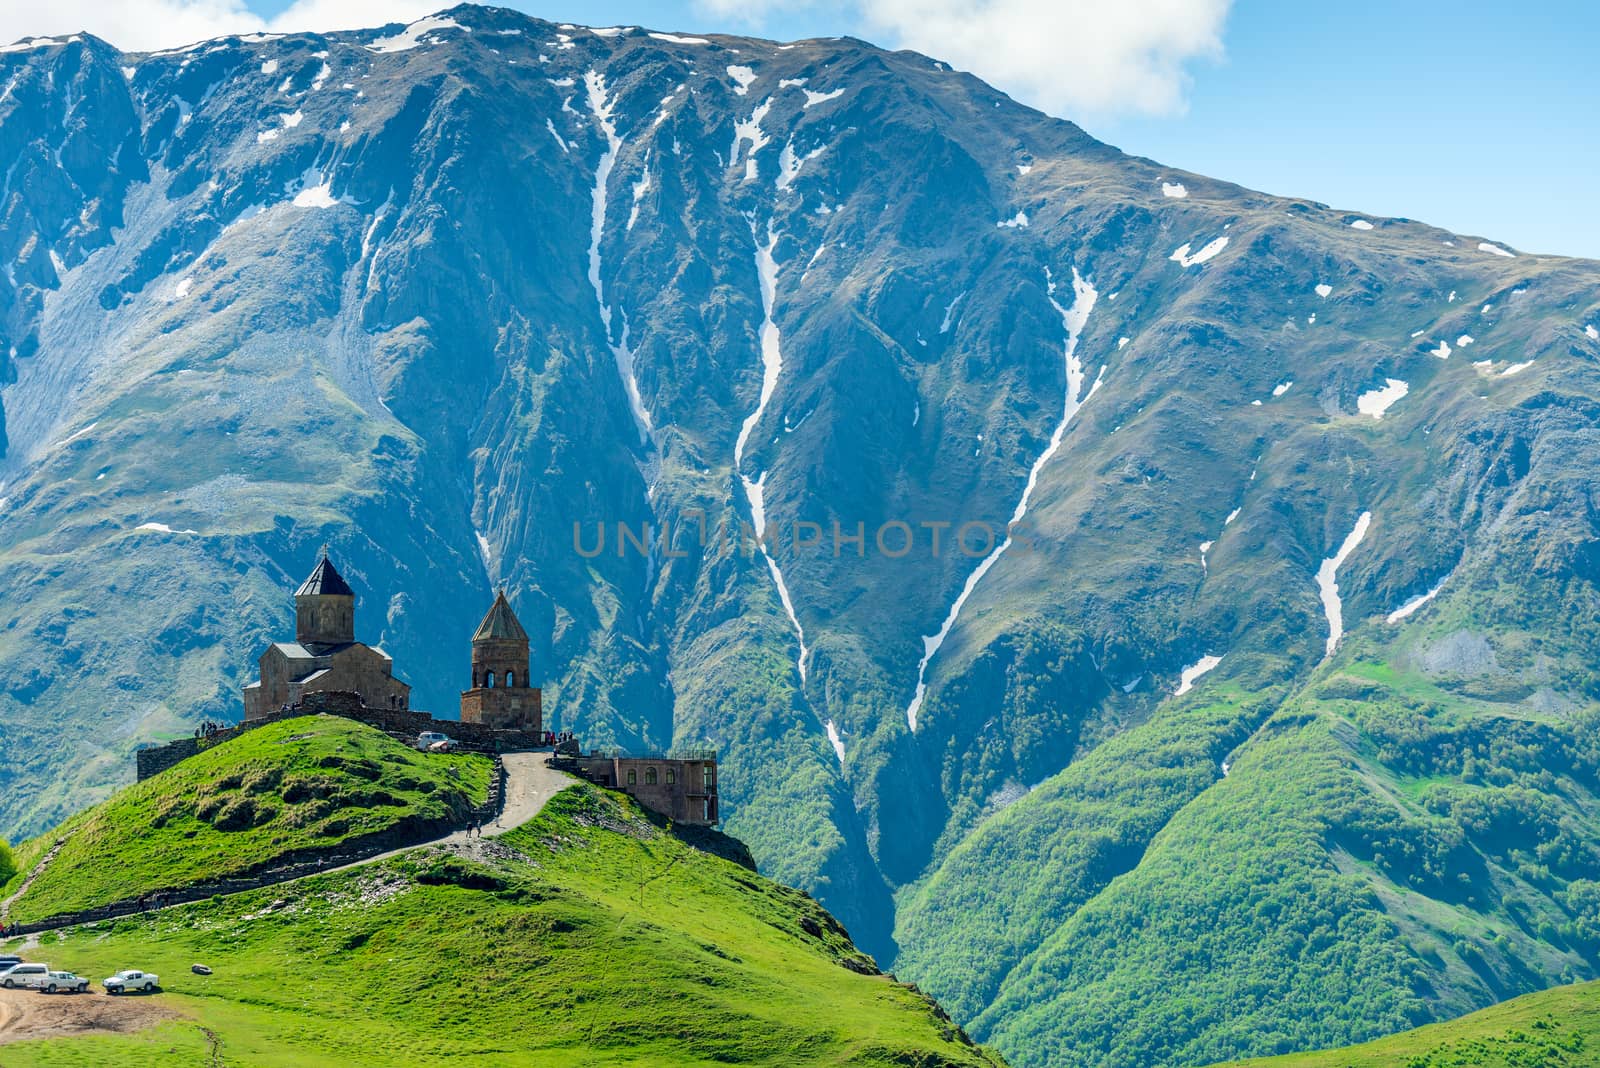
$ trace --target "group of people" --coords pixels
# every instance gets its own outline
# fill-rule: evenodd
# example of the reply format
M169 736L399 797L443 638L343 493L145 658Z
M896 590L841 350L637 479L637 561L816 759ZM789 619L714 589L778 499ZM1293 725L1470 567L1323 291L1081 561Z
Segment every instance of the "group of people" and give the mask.
M7 937L14 937L22 934L21 926L17 922L13 921L0 929L0 935Z
M214 736L224 729L223 725L208 720L194 730L194 736L197 740L203 738L210 738Z
M575 741L575 735L571 731L563 732L544 731L544 744L548 746L556 746L571 741Z

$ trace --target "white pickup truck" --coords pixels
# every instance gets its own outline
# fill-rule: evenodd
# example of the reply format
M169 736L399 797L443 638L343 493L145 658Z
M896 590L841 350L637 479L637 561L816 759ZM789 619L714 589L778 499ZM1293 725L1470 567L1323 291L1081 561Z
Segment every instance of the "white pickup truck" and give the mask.
M139 991L152 991L159 987L159 979L157 975L136 970L123 970L103 980L103 984L108 994L118 994Z

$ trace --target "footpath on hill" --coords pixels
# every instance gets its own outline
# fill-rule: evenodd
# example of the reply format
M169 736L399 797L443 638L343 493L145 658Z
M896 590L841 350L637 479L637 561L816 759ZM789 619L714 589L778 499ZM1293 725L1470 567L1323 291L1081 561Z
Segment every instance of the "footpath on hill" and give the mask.
M555 794L579 781L570 775L547 766L548 753L542 752L501 754L506 777L501 809L497 819L482 826L482 833L492 835L508 832L535 817ZM391 850L325 869L326 872L336 872L367 865L423 847L463 844L478 837L464 828L438 838ZM287 883L307 876L297 875L280 881Z
M580 780L546 765L547 751L501 754L505 777L500 811L495 819L483 825L479 834L463 827L444 835L330 866L308 870L302 865L275 878L268 872L239 889L222 893L246 892L289 883L313 876L365 866L420 848L442 846L459 848L485 834L495 835L507 832L537 816L552 796ZM182 906L196 899L179 893L146 908L131 900L113 907L117 916ZM83 923L85 919L68 917L57 923L46 919L45 926L24 925L29 936L25 946L37 945L37 935ZM28 878L30 883L55 854L55 848L35 868ZM6 904L22 894L20 889Z

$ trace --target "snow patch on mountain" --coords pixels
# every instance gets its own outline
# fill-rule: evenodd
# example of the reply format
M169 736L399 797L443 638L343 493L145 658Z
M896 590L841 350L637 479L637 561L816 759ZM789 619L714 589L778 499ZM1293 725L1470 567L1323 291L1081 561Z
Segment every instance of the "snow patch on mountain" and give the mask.
M1280 397L1286 393L1293 385L1293 380L1287 380L1273 387L1272 394L1273 397Z
M1173 696L1182 696L1191 690L1198 679L1212 670L1221 663L1223 657L1214 655L1205 655L1197 662L1183 669L1180 675L1180 683Z
M133 528L137 531L147 531L171 534L190 535L198 535L198 531L191 529L175 529L164 523L150 521Z
M61 40L48 37L37 37L21 40L11 44L0 46L0 54L37 50L54 46L75 43L81 40L81 36L73 35Z
M730 150L727 166L732 168L740 161L741 147L746 141L751 145L745 159L745 181L753 180L757 173L754 155L771 142L770 138L762 128L762 123L773 104L770 98L754 109L749 119L735 122L734 137Z
M1066 334L1064 357L1066 384L1063 413L1053 432L1048 445L1032 465L1024 489L1008 526L1006 538L986 556L969 575L937 633L923 637L923 654L919 662L914 695L905 712L909 728L914 734L917 728L917 718L926 694L926 674L928 666L952 630L965 604L981 580L1013 543L1012 531L1026 516L1041 471L1058 450L1072 420L1103 379L1104 367L1087 394L1083 391L1086 376L1077 352L1078 343L1098 296L1097 289L1073 267L1072 274L1074 301L1070 307L1063 307L1055 298L1056 283L1046 268L1048 300L1062 318Z
M1477 247L1479 251L1490 253L1499 256L1509 258L1514 258L1514 253L1502 247L1492 243L1486 242L1480 242Z
M546 121L547 130L556 141L564 153L569 153L570 149L568 144L561 136L554 126L552 119L547 116Z
M1600 340L1600 332L1594 325L1585 325L1585 333L1588 338L1592 340Z
M826 93L816 92L809 89L804 90L805 97L804 110L838 98L846 91L841 87Z
M464 26L447 16L435 15L420 19L408 25L400 33L390 36L376 39L365 46L368 50L379 53L392 53L417 48L428 34L449 29L455 29L471 33L470 27Z
M997 228L1013 229L1026 228L1029 226L1029 217L1025 212L1019 210L1015 216L997 223Z
M845 763L845 746L833 720L826 721L825 727L828 739L834 750L841 765Z
M739 65L731 65L726 68L727 75L735 82L734 92L741 97L747 94L750 86L756 78L756 74L751 67Z
M1516 363L1510 365L1500 372L1500 377L1509 377L1520 373L1533 365L1535 361L1532 360Z
M262 63L260 67L261 74L266 75L272 75L279 69L279 61L275 59L270 59Z
M1213 240L1204 246L1199 252L1191 254L1191 243L1185 243L1173 252L1169 259L1178 263L1184 268L1205 263L1224 250L1229 241L1229 237L1225 235Z
M640 207L644 197L651 187L652 181L650 169L647 164L642 170L641 177L632 185L632 200L629 217L625 227L626 231L631 232L637 220L640 211Z
M943 316L939 330L940 335L948 333L954 324L953 314L958 303L966 296L968 291L964 290L959 293L945 306Z
M1436 585L1427 591L1408 600L1386 617L1386 622L1393 624L1406 619L1437 596L1449 581L1453 572L1443 577Z
M695 45L705 45L710 43L708 39L699 37L683 36L668 33L652 32L647 35L654 39L669 43Z
M628 345L628 328L624 317L619 340L613 340L612 309L604 298L601 245L607 210L608 182L623 140L617 133L613 117L616 99L608 95L604 77L598 71L590 69L584 76L589 108L606 141L607 148L597 164L592 199L591 241L588 253L588 277L595 294L607 344L611 349L642 443L651 442L653 430L650 416L643 402L635 371L633 354Z
M802 156L795 153L792 140L786 142L779 159L779 174L775 183L777 190L784 191L791 187L805 163L826 151L826 145L819 146Z
M1317 295L1325 299L1331 295L1332 289L1331 285L1325 284L1318 284L1313 288Z
M1316 581L1329 628L1324 660L1332 656L1344 632L1341 597L1337 581L1337 572L1364 538L1369 528L1372 517L1371 511L1364 511L1358 518L1350 534L1346 537L1335 555L1322 561L1316 574Z
M1430 354L1441 360L1448 359L1452 353L1452 349L1448 342L1441 340L1437 349L1430 350Z
M1369 221L1364 219L1357 219L1349 223L1350 227L1358 230L1369 231L1374 228L1373 224Z
M751 513L757 544L766 562L784 610L796 634L798 643L797 667L802 689L806 686L809 654L803 627L794 608L791 594L780 567L771 552L765 535L767 526L764 501L765 471L753 482L743 471L744 454L751 435L762 419L782 374L781 334L773 318L776 295L777 265L773 255L779 237L769 221L766 244L756 242L755 258L763 315L759 331L762 381L756 407L742 424L735 446L734 467L740 478Z
M1162 182L1162 192L1165 197L1182 199L1188 197L1188 192L1185 186L1181 183L1172 183Z
M1359 413L1370 415L1375 419L1380 419L1394 404L1407 395L1409 387L1405 381L1387 377L1385 387L1364 393L1356 400Z

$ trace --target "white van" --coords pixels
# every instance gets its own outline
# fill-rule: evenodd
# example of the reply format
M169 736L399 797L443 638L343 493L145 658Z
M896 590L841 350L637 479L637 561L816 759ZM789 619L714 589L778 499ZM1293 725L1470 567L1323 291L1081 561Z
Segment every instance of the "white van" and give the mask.
M0 975L0 985L7 989L19 988L28 989L42 989L50 969L47 963L19 963Z

